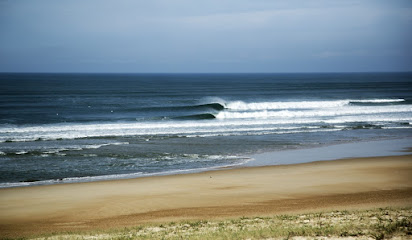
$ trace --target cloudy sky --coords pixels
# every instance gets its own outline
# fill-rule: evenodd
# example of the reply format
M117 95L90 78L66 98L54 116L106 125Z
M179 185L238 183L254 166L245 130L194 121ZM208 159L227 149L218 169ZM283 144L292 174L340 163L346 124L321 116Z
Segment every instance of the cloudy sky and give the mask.
M307 0L303 1L285 0L211 0L205 1L183 0L0 0L0 72L7 72L165 72L336 72L371 71L412 71L412 1L390 0Z

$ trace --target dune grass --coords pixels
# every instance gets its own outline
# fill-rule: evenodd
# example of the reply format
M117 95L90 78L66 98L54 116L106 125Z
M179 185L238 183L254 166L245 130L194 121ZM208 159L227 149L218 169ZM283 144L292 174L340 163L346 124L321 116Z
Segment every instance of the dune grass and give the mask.
M112 230L107 230L87 232L77 232L46 235L36 239L48 239L52 240L65 239L186 239L295 239L299 237L314 239L348 238L371 239L389 239L395 237L401 239L412 239L412 208L381 208L376 209L357 211L336 211L289 215L279 215L271 217L244 217L236 219L224 220L219 221L215 220L210 221L204 220L192 221L172 222L160 224L149 224L128 228Z

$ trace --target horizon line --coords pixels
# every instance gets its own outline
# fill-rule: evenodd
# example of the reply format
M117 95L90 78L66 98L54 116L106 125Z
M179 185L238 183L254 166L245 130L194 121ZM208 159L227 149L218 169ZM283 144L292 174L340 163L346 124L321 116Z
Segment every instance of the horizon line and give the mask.
M412 70L408 71L313 71L291 72L73 72L55 72L37 71L33 72L27 71L20 72L6 71L0 71L0 74L116 74L145 75L143 74L152 75L156 75L156 74L160 75L171 74L169 75L176 74L176 75L183 74L202 74L206 75L211 74L209 75L216 74L340 74L363 73L412 73Z

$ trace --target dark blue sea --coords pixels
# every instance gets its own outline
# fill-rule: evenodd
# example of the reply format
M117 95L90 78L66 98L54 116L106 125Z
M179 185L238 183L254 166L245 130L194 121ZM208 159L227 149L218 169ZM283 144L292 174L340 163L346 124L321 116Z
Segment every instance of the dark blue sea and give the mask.
M125 178L202 171L224 167L240 166L253 160L248 156L263 152L316 147L340 143L412 137L412 73L250 74L18 74L0 73L0 187L6 187Z

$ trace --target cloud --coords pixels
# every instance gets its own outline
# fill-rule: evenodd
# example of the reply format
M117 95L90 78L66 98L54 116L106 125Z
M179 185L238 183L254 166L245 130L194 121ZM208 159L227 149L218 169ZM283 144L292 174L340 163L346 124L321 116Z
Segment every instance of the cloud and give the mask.
M149 1L137 0L96 0L84 1L80 0L64 1L45 0L33 1L24 0L20 1L8 1L6 10L0 8L0 61L7 64L0 65L0 71L8 71L9 66L23 70L30 66L55 66L75 72L81 62L83 69L100 69L110 71L130 67L130 71L145 70L150 63L150 71L169 71L179 64L180 71L190 71L194 69L209 72L229 68L234 72L239 62L239 72L247 67L252 71L271 71L282 67L298 71L305 63L310 62L312 67L318 71L330 67L329 63L321 59L350 59L354 64L357 60L370 65L367 69L373 69L373 64L379 61L379 69L387 61L389 66L395 62L410 61L412 34L412 2L403 1L359 0L338 1L316 0L301 1L295 0L282 1L260 0L220 0L202 1L180 0L153 0ZM391 56L390 60L384 57Z

